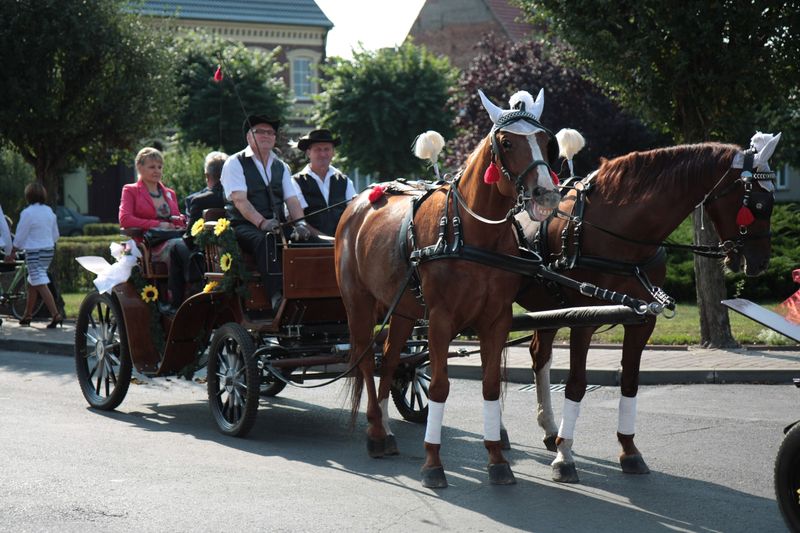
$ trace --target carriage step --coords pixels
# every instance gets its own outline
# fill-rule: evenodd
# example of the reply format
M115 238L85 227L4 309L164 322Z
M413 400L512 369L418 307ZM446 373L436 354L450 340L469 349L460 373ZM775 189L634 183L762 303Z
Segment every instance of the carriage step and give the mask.
M554 384L549 386L550 392L561 392L565 390L567 384ZM536 388L536 384L530 384L519 388L518 390L521 392L535 392ZM597 389L601 388L601 385L587 385L586 392L590 392Z

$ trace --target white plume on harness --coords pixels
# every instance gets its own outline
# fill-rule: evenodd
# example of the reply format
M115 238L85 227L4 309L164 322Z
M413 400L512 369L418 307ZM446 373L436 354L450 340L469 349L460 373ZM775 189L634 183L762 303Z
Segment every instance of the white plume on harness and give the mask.
M445 141L441 134L433 130L429 130L417 136L413 144L413 151L416 157L424 160L428 160L432 163L437 179L440 179L438 163L438 158L445 144Z
M559 155L567 160L570 172L570 176L574 176L573 159L574 155L584 147L586 142L584 137L576 130L567 128L564 128L555 134L559 147Z
M774 151L781 136L781 132L776 135L768 133L757 132L751 137L750 148L756 151L753 161L753 170L763 172L770 172L770 168L768 162ZM744 159L744 154L740 151L734 158L730 168L743 169ZM758 185L770 192L774 192L775 186L770 180L758 180Z

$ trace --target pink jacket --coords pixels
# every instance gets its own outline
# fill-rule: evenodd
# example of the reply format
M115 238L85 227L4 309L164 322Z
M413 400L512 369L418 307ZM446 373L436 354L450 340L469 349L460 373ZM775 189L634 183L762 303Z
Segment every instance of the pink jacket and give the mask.
M150 229L158 226L163 220L157 218L156 211L146 186L142 181L138 179L137 183L123 185L119 211L119 223L122 228L135 228ZM159 187L164 195L169 206L173 217L180 217L183 224L183 218L180 212L175 192L159 182Z

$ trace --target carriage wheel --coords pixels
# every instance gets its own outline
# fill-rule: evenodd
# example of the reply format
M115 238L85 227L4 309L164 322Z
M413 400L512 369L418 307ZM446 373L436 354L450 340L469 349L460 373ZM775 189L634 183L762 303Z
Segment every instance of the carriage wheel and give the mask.
M800 531L800 491L800 453L800 424L797 424L787 433L780 447L775 461L774 476L775 493L779 508L786 524L793 531Z
M24 317L27 304L29 285L26 277L23 278L14 289L14 297L11 302L11 311L13 316L19 320ZM36 317L43 307L44 303L41 297L37 297L37 301L31 314L32 317Z
M428 406L428 391L431 379L429 373L429 361L425 360L417 366L401 371L391 388L391 396L396 407L404 419L416 423L423 423L427 422Z
M117 302L110 296L93 291L84 298L78 313L75 336L75 354L76 372L84 396L92 407L103 410L113 410L123 401L130 385L132 366L128 350L126 331L122 315Z
M254 355L255 347L252 338L243 327L235 323L227 323L217 330L210 345L207 375L207 384L210 409L220 431L225 434L238 437L244 437L253 426L257 412L261 373Z

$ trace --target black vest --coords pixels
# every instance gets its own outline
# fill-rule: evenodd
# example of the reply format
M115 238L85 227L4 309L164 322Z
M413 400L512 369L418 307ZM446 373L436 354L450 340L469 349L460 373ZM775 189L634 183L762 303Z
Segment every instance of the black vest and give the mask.
M283 188L282 181L284 170L284 163L275 156L271 166L271 177L268 189L252 157L246 157L243 150L236 155L242 167L247 189L247 198L257 212L267 219L275 218L275 212L281 220L285 219L282 206L283 202ZM232 201L227 201L226 208L229 217L234 224L248 222L235 207ZM277 208L273 205L273 201L277 203Z
M306 218L307 222L322 233L333 236L339 221L346 207L343 203L332 208L326 209L329 205L339 204L344 201L348 182L346 177L341 174L335 174L329 178L329 200L327 204L315 179L309 175L298 173L293 176L299 186L308 205L304 211L305 215L324 209L325 211Z

